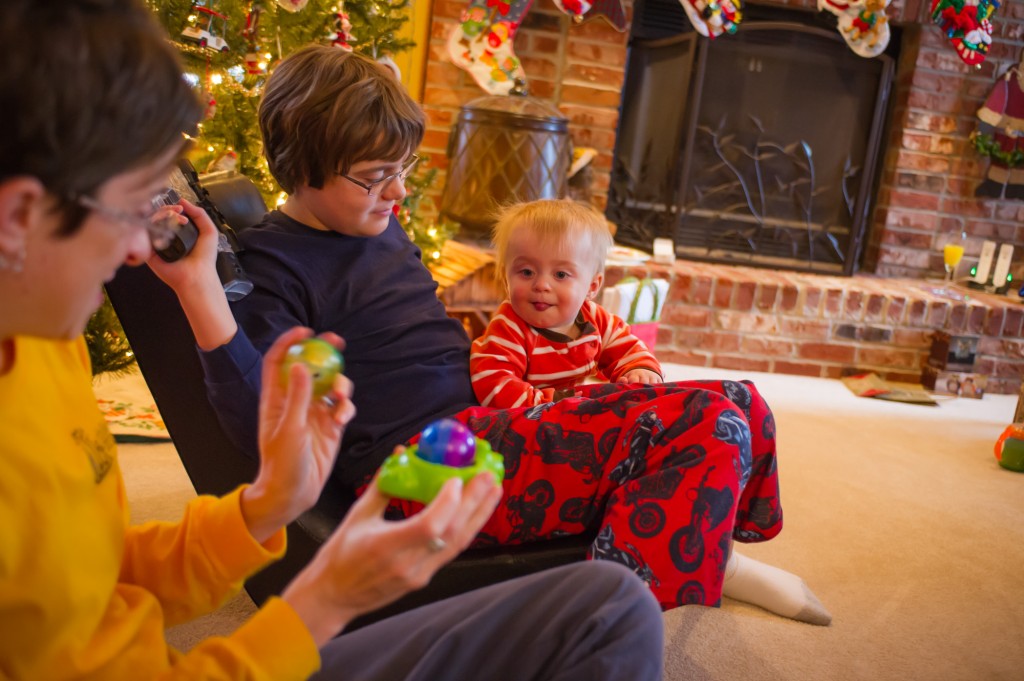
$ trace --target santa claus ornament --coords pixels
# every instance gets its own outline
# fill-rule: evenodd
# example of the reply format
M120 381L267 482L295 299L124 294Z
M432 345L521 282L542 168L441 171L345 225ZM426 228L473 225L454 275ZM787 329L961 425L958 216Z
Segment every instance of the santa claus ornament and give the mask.
M999 77L983 105L977 112L978 128L971 138L976 150L989 159L989 166L986 172L986 178L976 190L975 195L981 197L1024 200L1024 52L1020 64L1009 69L1003 76Z
M344 11L344 7L339 5L339 10L333 14L331 21L331 30L328 35L328 39L331 45L338 47L349 52L354 51L351 42L355 39L351 32L352 26L348 13Z

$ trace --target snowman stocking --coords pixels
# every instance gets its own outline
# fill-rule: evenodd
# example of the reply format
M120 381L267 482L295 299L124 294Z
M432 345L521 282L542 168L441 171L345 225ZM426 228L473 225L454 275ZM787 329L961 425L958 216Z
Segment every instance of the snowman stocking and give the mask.
M514 35L533 0L471 0L470 4L462 14L461 22L453 27L448 39L447 50L452 63L469 72L480 87L491 94L508 94L517 78L525 81L526 76L513 49Z
M1000 3L996 0L932 0L931 18L944 32L960 58L968 65L979 65L986 59L991 42L992 27L990 18Z
M742 18L740 0L696 0L679 0L691 23L698 32L705 37L714 38L724 33L735 33Z

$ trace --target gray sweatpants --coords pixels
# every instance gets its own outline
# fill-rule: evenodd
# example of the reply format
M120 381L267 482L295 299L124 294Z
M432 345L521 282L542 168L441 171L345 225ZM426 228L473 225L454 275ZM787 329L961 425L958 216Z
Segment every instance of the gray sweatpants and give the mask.
M663 659L662 612L641 579L619 564L602 561L586 561L505 582L415 609L338 637L322 648L322 669L313 680L342 679L354 681L444 681L453 680L492 681L577 680L655 681L661 679Z

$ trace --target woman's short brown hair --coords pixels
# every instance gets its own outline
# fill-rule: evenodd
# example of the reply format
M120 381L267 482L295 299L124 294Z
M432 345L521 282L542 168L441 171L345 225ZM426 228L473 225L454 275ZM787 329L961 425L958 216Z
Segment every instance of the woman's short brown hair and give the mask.
M150 10L138 0L4 0L0 18L0 147L0 181L19 175L35 176L58 200L58 209L64 216L61 234L74 233L88 212L69 197L92 194L110 178L146 164L176 146L184 148L184 133L193 132L202 112L199 100L183 78L179 59Z
M271 173L285 191L291 193L302 184L321 189L327 178L338 173L348 173L353 164L369 160L399 161L416 149L422 140L425 124L423 111L389 69L367 57L329 46L311 45L290 54L276 67L267 82L259 110L259 122L266 156Z

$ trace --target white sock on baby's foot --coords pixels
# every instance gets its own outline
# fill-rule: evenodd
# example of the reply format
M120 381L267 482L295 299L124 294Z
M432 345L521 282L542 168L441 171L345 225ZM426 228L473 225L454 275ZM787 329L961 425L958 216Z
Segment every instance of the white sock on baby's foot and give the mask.
M734 549L731 553L726 569L723 587L723 595L736 600L755 605L781 616L816 625L828 625L831 621L831 615L799 576L739 554Z

